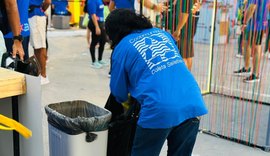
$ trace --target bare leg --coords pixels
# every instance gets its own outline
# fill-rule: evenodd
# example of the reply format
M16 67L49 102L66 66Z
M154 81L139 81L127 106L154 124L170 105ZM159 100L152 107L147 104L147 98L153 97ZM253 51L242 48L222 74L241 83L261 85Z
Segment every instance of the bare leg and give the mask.
M41 71L41 76L45 77L45 78L47 77L46 72L46 63L47 55L46 48L39 48L41 49L36 49L35 48L34 53L40 65Z
M87 28L86 37L88 47L90 47L90 34L91 32L89 28Z
M184 61L188 69L191 71L192 65L192 58L183 58Z
M255 48L253 59L253 72L257 77L259 74L259 69L260 65L261 57L262 50L261 45L256 45Z
M250 41L244 40L244 47L243 45L244 49L243 47L244 56L245 68L247 71L250 66L250 61L251 51L251 47L248 42Z

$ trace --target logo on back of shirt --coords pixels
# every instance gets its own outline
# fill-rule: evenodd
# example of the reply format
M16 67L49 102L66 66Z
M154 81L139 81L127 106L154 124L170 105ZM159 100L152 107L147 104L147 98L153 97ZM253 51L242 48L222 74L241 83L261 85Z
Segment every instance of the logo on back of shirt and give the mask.
M130 41L140 54L145 61L149 69L151 70L152 74L154 74L160 71L177 64L183 62L178 51L175 47L173 42L161 31L152 31L154 32L147 33L130 40Z

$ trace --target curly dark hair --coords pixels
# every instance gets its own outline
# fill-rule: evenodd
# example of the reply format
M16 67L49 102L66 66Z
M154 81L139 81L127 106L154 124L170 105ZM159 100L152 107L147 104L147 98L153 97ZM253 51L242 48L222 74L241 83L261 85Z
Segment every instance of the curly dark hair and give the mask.
M128 9L116 9L110 13L106 19L105 26L106 32L112 42L112 43L111 47L114 48L124 37L133 32L151 28L153 27L150 21L145 16L137 14L133 11Z

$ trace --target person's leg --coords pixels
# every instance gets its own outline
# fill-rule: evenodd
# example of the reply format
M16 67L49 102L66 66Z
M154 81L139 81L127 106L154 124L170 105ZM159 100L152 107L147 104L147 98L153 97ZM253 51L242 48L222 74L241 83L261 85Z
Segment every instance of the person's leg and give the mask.
M253 74L256 74L254 75L259 76L259 70L261 57L262 51L261 45L256 45L255 47L253 59Z
M88 47L90 48L90 34L91 32L89 28L87 26L86 30L87 28L86 34L86 38Z
M192 57L184 59L186 60L185 64L186 63L188 69L191 71L192 67Z
M251 53L252 41L253 39L252 34L253 36L252 31L250 31L245 34L246 35L247 35L245 40L244 43L243 50L241 51L244 51L244 55L245 69L248 70L250 66L250 61Z
M98 61L101 61L103 56L104 49L106 41L106 35L104 25L104 23L101 23L99 24L101 29L101 33L99 42Z
M238 39L238 54L241 55L242 55L242 51L243 47L242 49L243 45L243 33L241 33Z
M254 47L253 60L252 62L253 66L252 65L253 69L252 74L248 77L244 79L244 82L250 83L251 82L256 82L260 80L259 75L260 62L261 58L262 50L261 46L263 34L263 31L255 31L253 34L254 39L253 46Z
M96 60L95 54L95 50L96 46L99 41L99 36L97 36L95 31L95 27L92 22L89 22L88 27L91 32L91 37L92 39L90 45L90 54L92 59L92 63L94 63Z
M41 70L41 71L40 75L45 78L47 77L46 70L46 58L47 60L46 48L41 48L39 49L34 49L34 53L39 63Z
M137 126L134 139L131 155L132 156L159 156L161 150L163 145L171 130L172 129L148 129Z
M248 34L250 33L246 31L243 35L244 35L243 38L244 38L242 42L243 42L242 49L242 53L244 57L244 67L240 68L240 69L233 72L236 75L241 76L248 75L250 72L251 71L250 66L250 61L251 49L250 42L251 38L251 34Z
M262 50L262 46L261 46L263 35L263 31L257 31L256 34L256 39L254 51L253 64L253 74L256 74L254 75L259 76L259 70L261 58Z
M34 49L34 53L37 59L41 70L42 82L44 78L47 78L45 83L45 82L41 84L43 84L49 83L46 72L46 61L47 57L46 44L46 16L36 16L29 18L30 32L30 42Z
M192 152L196 139L199 128L199 124L200 122L198 118L191 118L193 119L189 119L177 126L178 127L173 128L168 137L168 156L191 156Z

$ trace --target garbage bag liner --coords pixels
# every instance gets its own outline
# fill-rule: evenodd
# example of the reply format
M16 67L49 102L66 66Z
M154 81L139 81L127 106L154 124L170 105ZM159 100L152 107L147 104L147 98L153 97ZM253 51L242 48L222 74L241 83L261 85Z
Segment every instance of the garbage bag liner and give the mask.
M76 100L78 101L59 102L61 103L50 104L45 107L45 110L48 117L48 121L51 125L60 130L68 134L72 135L76 135L85 132L93 132L106 130L108 129L108 125L111 119L111 112L105 109L84 101Z

